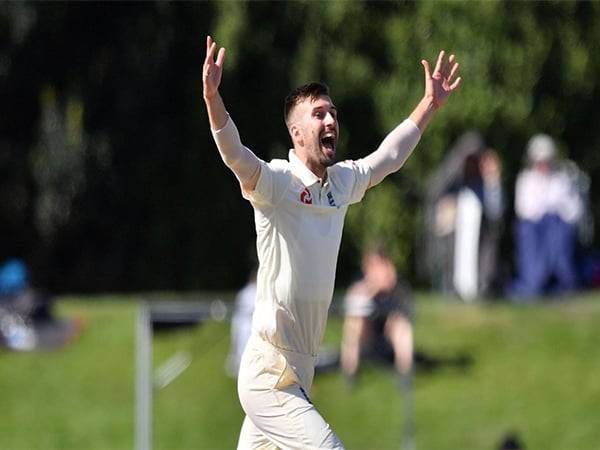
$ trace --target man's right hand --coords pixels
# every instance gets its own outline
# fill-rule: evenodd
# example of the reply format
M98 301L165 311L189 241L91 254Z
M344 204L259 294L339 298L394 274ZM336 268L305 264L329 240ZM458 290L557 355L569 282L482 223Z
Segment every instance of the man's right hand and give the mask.
M206 47L206 55L203 67L202 80L203 78L203 95L206 105L209 118L210 124L212 130L218 130L226 125L228 118L228 114L222 99L219 93L219 88L223 71L223 64L225 59L226 49L221 47L215 60L215 55L217 47L211 36L207 36Z
M218 92L223 70L223 65L226 52L226 48L220 48L215 61L215 54L217 46L216 42L214 42L211 36L207 36L206 47L206 55L203 67L203 95L206 100L212 99Z
M260 160L246 147L242 144L236 126L231 122L229 127L225 129L229 119L229 115L226 109L219 91L219 86L221 81L226 49L221 47L215 59L216 45L211 36L207 36L206 56L203 67L203 94L211 129L220 153L225 163L236 175L244 191L251 192L255 189L261 170Z

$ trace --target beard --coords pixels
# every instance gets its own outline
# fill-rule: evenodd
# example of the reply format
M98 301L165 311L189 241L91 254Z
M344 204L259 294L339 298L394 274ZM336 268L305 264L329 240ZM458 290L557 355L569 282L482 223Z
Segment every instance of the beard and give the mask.
M301 152L304 156L307 167L314 171L318 172L320 167L324 169L333 165L337 162L337 138L338 130L326 130L319 128L307 126L303 126L302 131L303 139Z
M334 140L330 140L324 141L319 135L314 137L309 153L313 156L313 160L319 161L317 162L324 167L330 167L336 163L336 159L337 151L336 146L337 142Z
M319 163L325 167L330 167L336 163L336 154L335 150L328 149L324 150L321 146L317 150Z

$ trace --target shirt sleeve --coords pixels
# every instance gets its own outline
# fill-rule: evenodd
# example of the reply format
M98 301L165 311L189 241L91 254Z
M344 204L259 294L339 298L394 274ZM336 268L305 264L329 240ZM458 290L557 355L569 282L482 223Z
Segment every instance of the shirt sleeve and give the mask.
M256 175L256 173L260 168L260 159L249 149L242 144L238 130L230 116L225 125L220 130L212 130L213 137L223 161L230 170L234 173L236 177L242 184Z
M371 177L370 186L374 186L380 183L386 176L399 170L411 154L421 137L421 133L417 125L410 119L406 119L392 131L387 135L378 148L378 149L363 159L369 165L372 171Z
M361 201L365 193L369 186L371 179L371 167L362 159L354 161L350 160L339 163L335 166L342 183L342 190L345 192L348 204L353 204Z
M291 183L291 174L285 160L274 160L268 163L261 160L260 175L255 189L251 192L243 191L243 196L253 204L264 206L275 206L281 201L288 189Z

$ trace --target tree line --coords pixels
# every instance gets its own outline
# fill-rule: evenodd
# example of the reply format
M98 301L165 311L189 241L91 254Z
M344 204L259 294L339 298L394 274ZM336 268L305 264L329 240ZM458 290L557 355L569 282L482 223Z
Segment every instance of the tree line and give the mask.
M432 123L407 165L369 194L361 205L350 208L338 270L338 283L344 285L356 274L361 247L375 237L385 237L395 262L413 283L423 283L415 269L424 195L428 176L460 134L477 129L499 153L505 168L503 182L510 193L529 136L544 131L557 138L562 155L574 160L594 179L600 165L599 101L600 45L600 2L328 2L296 1L292 2L160 2L106 3L84 2L8 2L0 5L0 257L22 257L31 267L35 282L58 292L154 290L230 289L241 285L255 261L252 209L241 197L236 180L222 164L211 137L202 99L201 71L206 33L229 49L221 91L246 145L264 159L286 157L290 145L282 117L283 99L292 87L313 79L327 82L340 113L340 159L358 158L375 149L385 134L408 115L424 91L421 58L433 59L442 48L459 56L463 88ZM597 217L600 188L592 183L592 209Z

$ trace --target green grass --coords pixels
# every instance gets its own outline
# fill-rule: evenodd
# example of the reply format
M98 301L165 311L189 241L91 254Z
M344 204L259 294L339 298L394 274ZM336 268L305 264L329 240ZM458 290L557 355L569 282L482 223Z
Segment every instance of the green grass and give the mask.
M129 448L133 447L133 402L134 320L136 308L134 304L108 300L94 303L74 302L60 306L66 315L76 315L87 318L88 323L85 331L78 342L62 351L26 353L0 353L0 449L98 449Z
M600 395L600 295L591 295L553 304L518 307L511 305L467 305L422 294L417 301L416 340L418 350L435 358L452 358L463 353L473 359L471 365L463 369L444 364L432 372L418 371L416 382L416 442L418 450L479 450L496 448L503 435L514 429L529 449L560 450L597 450L600 434L598 424ZM84 316L89 324L78 342L59 352L0 353L0 449L131 449L134 445L134 345L137 304L134 298L67 299L58 302L61 316ZM223 367L229 343L228 323L208 322L196 328L157 335L154 340L154 364L158 366L177 351L187 351L192 357L192 365L177 379L154 395L154 449L233 449L243 416L237 399L235 382L224 374ZM362 367L359 383L351 389L336 371L316 376L311 396L313 401L350 450L399 449L403 420L403 399L391 369L368 363ZM326 344L338 345L342 322L333 317L326 332Z

